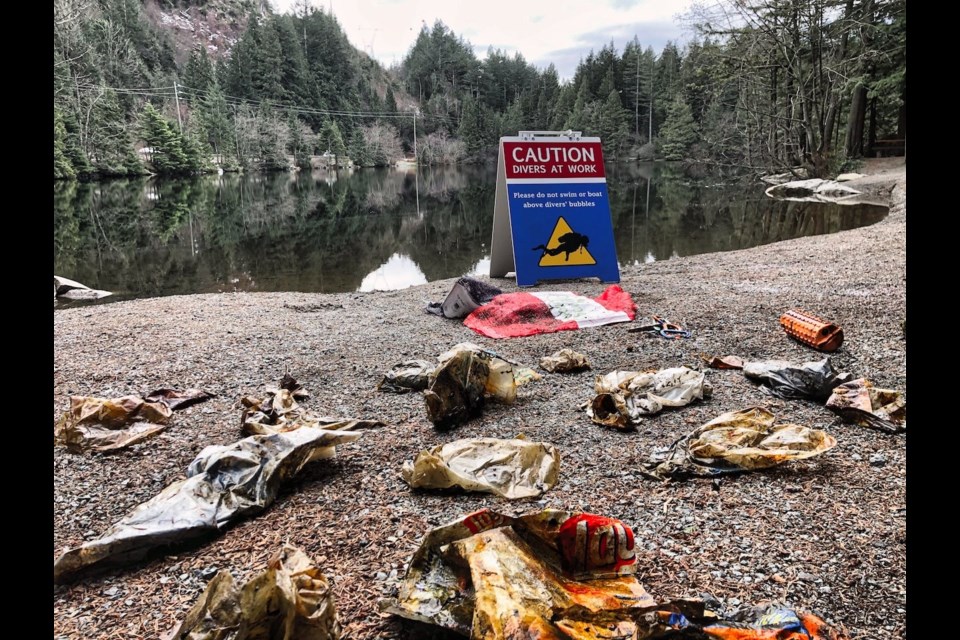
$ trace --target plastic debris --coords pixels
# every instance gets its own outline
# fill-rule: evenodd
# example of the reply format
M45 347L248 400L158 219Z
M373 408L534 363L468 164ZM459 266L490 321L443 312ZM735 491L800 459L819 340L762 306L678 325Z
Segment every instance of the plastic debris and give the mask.
M430 373L436 368L435 364L425 360L407 360L394 365L385 375L377 387L378 391L397 393L403 393L427 389Z
M780 316L780 323L789 337L820 351L832 352L837 350L842 345L844 337L842 328L805 311L797 309L791 309Z
M174 411L186 408L193 405L215 397L213 394L197 389L187 389L183 391L167 388L159 388L143 396L146 402L164 402Z
M668 339L692 338L692 333L688 330L684 329L679 325L657 315L652 315L653 323L629 329L627 331L631 333L638 332L647 332Z
M283 433L292 431L303 427L332 430L349 431L361 428L371 428L383 426L382 421L318 416L301 408L294 398L294 392L283 388L268 392L267 398L263 400L249 396L242 398L241 402L245 407L242 419L242 431L248 435Z
M616 285L611 285L601 295L594 299L568 292L549 291L508 293L497 296L489 303L470 313L464 320L464 325L478 333L491 338L521 337L631 321L635 318L636 308L629 294Z
M97 299L113 295L110 291L92 289L78 282L58 276L54 276L54 299L61 298L77 300L92 299Z
M712 357L705 354L701 354L701 358L708 367L718 369L742 369L744 365L744 361L738 356L731 355L723 357L713 356Z
M508 499L538 497L557 484L559 473L560 456L555 447L549 444L517 439L478 438L458 440L420 452L414 461L405 461L401 474L402 479L414 488L446 489L452 487L459 487L465 490L492 493Z
M477 640L516 638L636 638L638 614L656 607L653 600L636 579L636 550L632 529L619 521L589 514L552 510L515 517L484 509L429 531L411 560L396 600L383 601L382 609L406 618L435 624ZM586 635L588 626L618 630L619 635L602 636Z
M579 371L591 368L585 355L568 348L564 348L554 354L541 358L540 363L540 367L549 372L554 373Z
M156 435L166 429L172 413L171 407L162 401L148 402L140 397L131 395L112 399L78 396L70 396L70 408L55 425L55 442L65 445L73 453L114 451L145 440Z
M868 379L860 378L835 387L825 406L840 416L844 421L890 433L901 433L906 431L906 400L899 391L876 388Z
M445 299L442 303L429 303L425 310L429 313L451 319L463 318L484 304L489 302L496 296L502 294L502 290L494 286L469 276L459 278Z
M685 611L660 610L643 615L648 635L643 635L644 639L702 640L846 640L847 636L829 625L815 615L770 605L757 607L730 620L718 620L716 616L700 607L699 613L691 611L697 604L687 601Z
M507 404L512 404L516 397L516 384L513 365L499 356L472 343L460 343L439 357L440 365L430 374L428 388L424 393L428 417L437 429L445 429L479 415L488 396Z
M762 390L774 396L785 399L810 399L823 402L830 396L833 388L850 380L852 376L848 373L839 373L835 371L829 358L816 362L808 362L798 365L785 361L775 360L745 363L743 369L745 377L763 383Z
M170 484L155 497L139 505L97 539L68 550L57 559L54 565L54 583L64 582L92 569L139 560L153 549L198 538L218 531L237 520L260 513L272 504L281 485L294 476L310 461L333 453L331 447L359 439L360 433L307 428L300 428L280 434L250 436L230 445L205 447L187 469L187 478Z
M675 442L667 449L655 452L643 470L644 474L656 478L699 476L706 477L769 468L790 460L804 459L822 454L836 445L836 439L825 432L794 424L775 424L774 414L760 406L747 409L725 413L710 421Z
M523 367L517 368L515 365L514 370L514 380L517 387L521 386L529 382L536 381L542 379L542 375L528 367Z
M602 376L597 376L595 382L595 397L587 409L587 413L595 423L625 430L631 429L646 416L650 416L660 412L665 407L682 407L698 399L709 398L713 388L706 382L704 373L684 367L676 367L653 372L614 371Z
M202 595L188 612L184 620L165 640L337 640L341 637L341 627L336 612L333 595L328 579L304 552L286 543L269 562L266 570L238 588L230 571L222 570L211 579Z

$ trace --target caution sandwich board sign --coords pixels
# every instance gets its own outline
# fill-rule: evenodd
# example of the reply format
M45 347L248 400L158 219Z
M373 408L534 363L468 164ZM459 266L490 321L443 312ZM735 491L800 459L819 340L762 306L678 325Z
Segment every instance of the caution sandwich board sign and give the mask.
M581 137L579 132L520 132L519 136L501 138L499 154L492 239L490 277L503 277L513 270L519 286L532 286L541 281L590 277L597 277L603 282L620 282L600 139Z

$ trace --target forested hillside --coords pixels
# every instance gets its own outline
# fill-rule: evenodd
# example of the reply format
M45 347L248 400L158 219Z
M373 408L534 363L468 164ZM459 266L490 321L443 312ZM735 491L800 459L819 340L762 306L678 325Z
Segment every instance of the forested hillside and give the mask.
M221 169L267 170L309 165L311 156L329 152L332 162L381 167L413 153L414 139L421 164L490 160L500 136L523 130L579 130L602 138L607 159L691 160L760 169L803 165L819 176L875 149L905 147L905 0L775 0L763 3L724 0L686 16L698 37L682 48L670 42L657 53L638 35L621 50L612 43L584 56L571 79L563 83L553 65L540 69L519 55L491 49L479 60L471 45L440 22L422 30L399 67L387 70L351 45L335 17L303 1L282 16L256 0L144 0L54 0L54 178L94 178L150 172L172 174Z

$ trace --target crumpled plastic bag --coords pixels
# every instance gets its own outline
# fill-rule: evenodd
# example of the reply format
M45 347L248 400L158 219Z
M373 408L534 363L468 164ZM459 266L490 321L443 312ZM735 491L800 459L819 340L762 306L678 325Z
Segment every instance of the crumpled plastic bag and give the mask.
M649 635L643 635L644 639L668 638L676 640L846 640L847 636L829 625L815 615L772 605L757 607L731 619L718 620L711 612L696 613L691 611L689 603L685 611L660 610L644 614L643 619Z
M187 469L187 478L170 484L155 497L139 505L97 539L68 550L57 559L54 566L54 583L64 582L97 567L138 560L155 548L194 539L215 532L240 519L260 513L272 504L281 485L294 476L310 461L318 457L329 457L334 446L359 439L360 433L306 428L301 428L286 433L250 436L227 446L212 445L203 449Z
M266 570L250 579L242 588L238 587L229 571L221 570L209 583L182 623L164 638L166 640L338 640L341 636L341 627L336 612L333 595L327 578L305 553L293 545L285 544L269 562Z
M330 430L349 431L361 428L371 428L383 426L382 421L317 416L301 408L294 398L294 392L284 388L279 388L262 400L249 396L240 399L245 408L242 418L242 428L244 433L248 435L284 433L304 427Z
M774 396L784 399L810 399L822 402L830 396L833 388L852 379L851 373L838 373L833 367L829 357L817 362L808 362L798 365L785 361L775 360L745 363L743 367L744 375L748 378L763 384L762 390Z
M55 425L55 442L66 446L72 453L115 451L150 438L167 429L172 412L213 397L213 395L197 389L188 389L184 391L162 388L149 393L143 398L131 395L110 399L82 396L71 396L69 409Z
M744 366L744 361L739 357L734 355L730 355L722 357L716 356L709 356L702 353L701 358L708 367L718 369L742 369Z
M430 373L436 368L435 364L425 360L416 359L403 361L395 365L386 373L381 381L376 387L378 391L397 393L399 394L426 389L428 385Z
M594 625L623 632L616 638L631 638L636 631L635 615L656 605L637 580L635 543L631 529L617 520L587 514L550 509L516 518L484 509L429 531L411 560L396 600L383 601L382 609L406 618L436 624L477 640L504 638L571 638L608 637L586 635L585 628Z
M55 442L65 445L73 453L114 451L145 440L165 430L172 414L171 408L164 402L147 402L141 397L130 395L112 399L78 396L70 396L70 408L55 425Z
M899 391L875 388L868 379L860 378L835 387L825 406L839 415L844 421L891 433L903 433L906 429L906 399Z
M425 309L429 313L450 319L462 318L468 315L473 311L502 293L501 289L477 279L468 276L464 276L457 280L442 303L436 302L429 303Z
M160 388L149 393L144 396L144 400L148 402L164 402L174 411L180 410L215 397L214 395L205 391L198 389L187 389L183 391L167 388Z
M695 400L711 397L712 387L706 382L704 373L684 367L675 367L653 372L614 371L602 376L597 376L595 382L595 397L587 409L587 413L595 423L624 430L633 429L642 417L657 414L665 407L678 407L687 405Z
M405 461L400 477L413 488L445 489L458 486L464 490L492 493L510 499L538 497L557 484L559 473L560 455L553 445L519 439L478 438L458 440L420 452L414 461Z
M654 453L643 469L643 474L656 478L700 476L705 477L769 468L790 460L804 459L822 454L836 445L836 439L825 432L794 424L775 424L774 415L765 408L753 407L746 409L724 413L679 439L668 448Z
M540 367L551 373L572 372L591 368L585 355L568 348L564 348L554 354L541 358L540 363Z
M488 396L507 404L512 404L516 397L516 383L513 365L499 356L472 343L459 343L439 357L440 365L429 375L429 384L424 394L428 417L437 429L445 429L465 421L480 414Z

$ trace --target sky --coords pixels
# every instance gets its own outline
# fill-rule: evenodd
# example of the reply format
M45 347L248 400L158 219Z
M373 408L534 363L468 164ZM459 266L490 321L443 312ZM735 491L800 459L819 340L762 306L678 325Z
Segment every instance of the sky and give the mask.
M483 0L468 2L461 0L310 0L314 7L332 10L353 45L376 58L385 66L399 64L411 47L424 23L431 28L437 19L472 45L479 59L484 59L489 48L500 49L511 55L519 51L528 62L543 69L552 62L563 81L571 78L579 61L592 50L597 51L612 41L619 53L636 34L643 49L650 45L658 55L666 42L685 43L691 35L674 17L688 10L693 0ZM269 0L277 12L286 12L294 4L294 0Z

